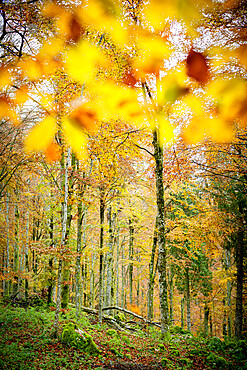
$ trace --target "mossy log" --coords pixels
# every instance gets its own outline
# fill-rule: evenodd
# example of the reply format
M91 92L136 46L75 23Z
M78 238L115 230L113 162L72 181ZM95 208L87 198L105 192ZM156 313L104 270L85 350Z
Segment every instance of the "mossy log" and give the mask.
M105 307L101 310L103 311L108 310L116 310L121 311L127 314L131 315L136 318L143 321L146 324L153 325L157 327L161 328L161 325L159 323L153 322L133 312L121 307L113 306L108 306L110 307ZM103 320L110 322L119 330L123 330L119 324L113 317L104 315L103 318ZM98 310L86 307L81 307L81 309L85 312L96 315L98 315ZM132 330L133 332L134 329L126 325L125 323L121 322L121 325L125 328L123 329Z

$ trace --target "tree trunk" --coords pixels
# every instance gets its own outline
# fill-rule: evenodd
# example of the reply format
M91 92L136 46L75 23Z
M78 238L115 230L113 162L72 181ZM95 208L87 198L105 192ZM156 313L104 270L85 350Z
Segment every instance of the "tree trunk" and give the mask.
M116 305L119 306L119 288L120 290L119 281L119 267L120 249L120 244L119 231L119 227L117 228L116 243L116 276Z
M207 303L205 303L204 310L204 336L207 337L208 337L209 332L208 328L209 330L209 315L210 311Z
M170 324L172 325L174 324L173 307L173 283L174 273L172 268L171 267L168 271L168 275L169 289L169 294L170 312L169 318L170 320Z
M25 272L28 273L29 271L29 252L28 248L29 236L29 213L27 210L27 216L26 233L25 249L24 253L25 259L24 258L25 264ZM25 299L27 299L29 294L29 283L27 278L25 278L24 289L24 293Z
M70 279L70 268L71 262L69 259L65 259L63 265L63 280L61 296L61 307L63 308L67 308L69 301ZM65 239L65 244L68 249L69 247L69 242L70 232L72 217L72 202L70 201L73 191L73 175L71 174L69 179L68 182L68 189L67 210L66 232ZM72 167L73 171L75 170L76 160L75 155L72 151L72 155L67 159L69 160L68 167Z
M157 129L153 133L153 137L154 155L155 163L156 185L156 191L157 213L158 235L157 234L158 244L158 251L159 249L158 258L159 284L160 305L161 321L161 330L162 336L167 332L169 328L168 319L168 307L167 288L166 265L166 250L165 227L165 216L164 195L163 172L163 151L159 145Z
M5 266L5 270L7 275L7 279L5 283L5 287L4 294L7 298L8 297L10 293L10 289L9 278L8 276L10 271L10 249L9 230L9 195L7 191L6 196L6 247Z
M190 300L190 285L189 274L189 270L186 266L185 271L185 276L186 292L186 297L187 315L187 330L190 331L191 331L191 317Z
M148 287L147 306L147 316L148 320L152 320L153 318L153 304L154 284L156 272L155 263L155 256L157 245L157 236L158 220L156 216L156 219L153 237L153 243L149 267L149 276Z
M105 208L104 193L103 189L100 189L100 236L99 247L100 251L99 260L99 323L102 324L102 319L103 299L103 261L104 255L103 255L104 235L104 218Z
M17 198L15 206L15 225L14 236L15 234L14 243L14 262L13 266L15 275L14 278L15 280L13 284L13 295L16 295L19 289L19 229L20 215L19 210L19 206L18 201L19 203L18 190L17 193Z
M121 277L122 282L121 287L121 297L122 307L125 308L126 306L126 302L125 287L126 279L125 272L125 268L123 263L124 259L124 245L122 242L121 254L122 260Z
M129 260L132 261L133 261L134 249L133 250L134 238L134 232L133 221L130 217L129 219ZM133 303L133 264L131 261L129 264L129 302L131 306Z
M240 201L239 206L239 210L241 217L241 225L239 230L237 240L235 247L236 260L237 276L236 301L235 322L235 335L236 339L240 339L242 333L243 319L243 281L244 273L243 266L244 244L244 211L242 203Z
M81 199L78 201L77 212L77 251L75 271L75 299L76 313L77 321L79 318L80 307L81 299L81 290L82 286L81 277L81 262L82 242L82 225L84 216L82 200Z
M181 327L183 330L184 326L184 297L182 297L181 300Z
M57 337L58 329L59 313L61 302L61 293L62 273L63 259L63 255L66 251L65 250L65 240L67 227L67 223L68 201L68 169L70 161L70 156L71 150L72 149L68 148L66 164L65 163L64 185L64 199L62 205L62 231L61 242L60 255L58 267L57 282L57 287L56 306L55 317L53 327L54 331L53 333L54 337Z
M116 215L114 212L112 215L112 211L110 206L109 208L108 214L109 234L109 249L107 253L107 267L106 288L106 301L105 299L106 306L110 306L112 302L113 277L112 275L113 271L113 257L114 249L113 251L114 243L114 235L113 228L115 227L115 223ZM112 313L108 312L106 313L109 315Z
M96 253L93 253L91 259L91 263L90 280L90 307L92 308L94 307L94 303L95 291L94 293L95 287L95 283L94 266L96 257Z

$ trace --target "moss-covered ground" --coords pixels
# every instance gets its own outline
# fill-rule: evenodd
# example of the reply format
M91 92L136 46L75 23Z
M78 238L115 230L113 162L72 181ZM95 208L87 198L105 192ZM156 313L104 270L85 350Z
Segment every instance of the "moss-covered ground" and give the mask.
M97 317L86 314L81 314L80 321L76 324L75 312L73 307L61 313L58 338L54 339L51 335L54 316L54 308L45 306L42 302L36 302L34 306L21 307L2 301L0 305L0 369L9 370L29 370L34 369L41 370L114 369L216 369L222 369L247 370L247 341L243 340L238 342L230 341L225 342L217 338L206 339L195 337L188 333L177 328L173 328L166 338L161 339L159 330L153 327L138 329L132 332L120 332L106 324L101 325L97 324ZM79 328L86 339L95 344L87 347L84 342L77 338L78 332L70 343L66 330L71 327ZM91 352L90 348L99 349Z

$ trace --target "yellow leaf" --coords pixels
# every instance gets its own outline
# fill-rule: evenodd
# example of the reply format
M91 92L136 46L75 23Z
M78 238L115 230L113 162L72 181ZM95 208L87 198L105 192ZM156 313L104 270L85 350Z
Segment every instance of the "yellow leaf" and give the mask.
M173 103L179 98L188 92L188 88L186 87L186 83L187 77L184 69L179 69L181 70L173 70L170 72L163 78L157 83L157 98L159 105L163 106L164 105L168 103Z
M111 27L111 23L114 19L120 15L121 11L117 1L113 0L90 0L83 9L81 13L81 17L84 22L93 25L93 26L102 30L107 30Z
M158 117L159 129L159 137L160 145L162 145L162 146L166 143L171 143L174 139L174 132L173 127L170 123L169 120L164 117L160 116Z
M140 34L138 38L138 44L137 46L138 50L138 54L137 58L133 62L133 68L135 68L137 77L145 79L145 74L153 73L157 73L160 69L164 63L164 60L169 58L171 54L171 50L168 45L166 41L161 36L145 35Z
M14 99L15 103L20 105L25 103L29 98L29 94L28 96L29 91L28 87L23 87L16 91L16 93Z
M183 98L183 103L185 103L190 109L193 113L199 116L205 114L205 111L203 106L203 102L201 98L197 96L190 94Z
M138 96L137 91L129 87L117 85L110 82L102 83L103 84L98 83L90 86L95 90L95 94L97 94L97 98L95 102L95 108L97 111L97 115L102 119L106 119L119 118L133 122L136 126L143 122L144 107L140 103L138 100Z
M10 119L15 125L19 124L19 119L16 113L13 108L13 101L8 98L9 97L4 96L0 96L0 119L4 118L5 119Z
M36 60L31 58L27 58L19 62L19 66L25 73L30 80L34 80L39 78L41 77L43 73L41 64Z
M69 50L67 56L65 64L69 75L75 80L81 83L83 83L91 80L96 67L100 67L104 62L104 58L100 51L100 49L95 46L91 45L87 41L82 41L75 47Z
M150 22L153 27L157 29L161 29L168 17L169 18L175 18L184 21L188 26L194 20L200 18L200 7L211 4L211 0L207 1L201 0L196 2L192 0L172 0L174 1L167 0L149 0L148 4L144 7L144 12L146 19Z
M147 19L155 28L159 28L163 25L165 20L169 17L173 18L177 15L176 2L174 1L164 0L166 1L158 0L150 0L144 9L144 14Z
M2 88L6 86L11 84L11 75L8 69L9 68L3 67L1 68L0 69L0 88Z
M217 109L219 113L226 121L230 120L241 119L246 126L247 110L247 84L245 80L238 78L234 78L230 80L219 79L210 83L208 87L207 94L211 97L213 97L217 105Z
M55 134L57 129L56 122L55 118L51 116L47 116L44 120L37 124L30 132L25 141L25 148L28 152L33 151L37 151L45 149L51 142Z
M212 117L214 118L209 118L205 120L206 131L213 141L218 142L229 142L234 139L235 135L235 132L231 123L225 121L219 117Z
M66 117L62 121L63 130L65 138L67 142L73 149L76 152L78 159L85 159L87 155L86 149L87 143L87 138L85 134L83 132L77 125L73 124L73 122L70 118Z
M63 41L59 38L54 38L44 42L40 50L39 51L39 55L42 57L46 57L44 58L50 57L50 58L55 56L61 52L63 45Z
M243 45L236 50L236 53L238 57L240 60L241 64L243 64L247 69L247 45L245 45L247 44Z

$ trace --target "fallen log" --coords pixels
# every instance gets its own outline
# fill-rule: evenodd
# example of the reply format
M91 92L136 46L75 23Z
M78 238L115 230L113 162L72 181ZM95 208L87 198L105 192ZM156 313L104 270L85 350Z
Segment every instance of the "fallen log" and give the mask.
M127 313L125 314L129 314L139 319L144 321L145 323L156 326L160 328L161 328L161 325L155 322L148 320L145 318L133 312L121 307L115 306L109 306L111 307L106 307L102 309L102 311L107 310L117 310Z
M115 306L111 306L109 307L105 307L101 310L103 311L108 310L118 310L137 318L143 321L148 324L153 325L159 328L161 328L161 325L158 323L148 320L145 318L131 311L121 307ZM98 310L92 308L84 307L84 306L80 308L85 312L97 315L98 314ZM105 316L103 317L107 317L109 316Z

